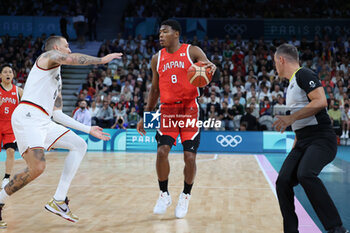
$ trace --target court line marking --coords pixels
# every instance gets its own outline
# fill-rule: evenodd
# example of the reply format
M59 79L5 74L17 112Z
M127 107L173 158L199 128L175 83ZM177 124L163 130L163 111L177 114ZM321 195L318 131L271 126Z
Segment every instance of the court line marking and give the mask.
M214 157L213 158L205 159L196 159L197 162L212 161L214 161L218 159L218 154L214 154Z
M254 155L255 158L261 170L264 175L264 176L268 183L272 191L276 198L277 200L277 195L276 190L274 184L272 184L272 182L268 176L263 166L259 160L258 157L259 156L261 155Z
M295 198L294 200L295 204L295 211L298 217L299 223L299 229L300 233L322 233L321 231L306 211L296 197ZM266 157L265 155L261 154L255 154L254 157L256 158L257 162L270 186L270 187L272 191L276 196L277 198L275 187L275 182L277 178L278 174Z

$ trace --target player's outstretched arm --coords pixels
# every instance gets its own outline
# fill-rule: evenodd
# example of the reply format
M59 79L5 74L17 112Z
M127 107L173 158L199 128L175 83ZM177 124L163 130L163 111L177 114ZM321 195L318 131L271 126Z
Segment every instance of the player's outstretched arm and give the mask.
M158 54L157 54L153 56L151 61L152 77L152 85L149 93L148 96L147 106L145 107L145 111L151 111L155 108L158 101L159 95L160 97L159 86L159 76L157 70L157 68ZM146 135L146 132L143 125L143 119L141 118L137 125L137 130L141 136L144 135Z
M84 132L93 136L99 139L106 141L110 139L109 134L104 132L103 133L103 129L97 126L88 126L80 123L62 112L63 105L61 92L59 93L56 99L54 106L53 116L53 120L65 126Z
M43 57L48 59L50 64L79 65L86 65L99 64L103 64L108 63L114 59L119 59L121 58L123 54L121 53L112 53L100 58L78 53L74 53L68 54L62 53L56 50L51 50L47 52L46 52L44 56Z

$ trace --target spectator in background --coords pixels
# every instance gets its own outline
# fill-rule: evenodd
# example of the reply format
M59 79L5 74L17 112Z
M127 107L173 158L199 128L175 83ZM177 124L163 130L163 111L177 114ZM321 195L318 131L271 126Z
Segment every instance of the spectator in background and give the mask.
M125 109L124 108L123 104L120 102L119 102L114 110L114 117L118 119L118 118L122 118L124 123L125 122L127 121L127 114Z
M241 122L240 124L239 131L247 131L248 124L246 123L248 122Z
M98 110L99 112L100 107L98 105L97 107L96 101L92 101L91 106L89 109L91 117L91 125L96 125L96 117Z
M122 88L122 90L121 94L125 96L125 100L129 102L132 100L132 94L130 88L133 86L124 86L124 88Z
M328 114L331 120L331 123L333 127L338 126L342 125L341 124L341 112L339 108L339 102L337 101L335 101L331 109L328 110Z
M123 118L119 117L120 118L117 118L115 122L111 127L113 129L126 129L127 125L124 121Z
M132 128L136 128L136 126L139 120L140 120L140 116L139 115L136 111L136 108L133 106L132 105L130 113L127 115L128 121L128 127Z
M97 40L96 21L97 23L97 7L90 2L89 4L88 2L87 17L88 25L89 35L89 39L90 41Z
M216 109L215 106L216 105L210 105L209 110L207 113L207 119L219 120L219 114Z
M81 100L79 104L79 108L74 114L73 119L74 119L81 123L85 125L91 126L91 116L90 112L87 108L87 102L85 100Z
M85 40L86 26L85 17L82 13L81 9L77 9L77 13L72 19L74 27L76 32L78 45L79 48L82 49L85 47Z
M265 95L263 102L260 103L260 116L267 115L271 115L272 113L271 108L271 104L269 98L266 96Z
M238 45L235 49L234 53L231 59L232 59L233 62L235 66L243 64L244 60L244 53L242 52L240 47Z
M252 85L256 85L257 81L257 77L254 75L254 71L249 71L249 72L245 79L246 79L245 86L245 90L249 91Z
M109 88L108 92L112 94L112 95L116 95L120 94L121 90L121 86L119 85L117 80L113 79L112 81L112 85Z
M256 101L258 97L258 94L256 92L255 86L251 86L250 89L249 93L248 91L246 95L247 104L249 105L251 103L251 99L254 98L255 98Z
M104 128L109 128L112 126L113 122L113 111L111 107L109 105L108 101L103 101L103 107L97 112L96 117L96 124L101 127Z
M270 101L272 101L271 94L269 91L267 86L263 86L261 91L259 93L259 101L260 103L264 101L266 98Z
M253 131L258 130L258 121L256 117L252 115L252 113L255 107L252 105L250 105L250 106L246 108L246 114L240 119L241 125L244 121L245 122L247 126L246 125L246 130L249 131Z
M276 103L273 107L273 116L280 115L286 115L287 109L286 105L284 103L284 98L280 95L279 94L277 98L278 100L277 105Z
M234 123L233 121L234 117L232 109L229 109L228 107L228 103L224 101L223 103L222 101L222 106L219 117L219 120L221 120L221 127L224 127L226 131L227 130L232 130L234 127Z
M243 96L242 92L240 90L235 94L235 98L236 96L239 100L239 103L243 106L247 105L246 104L246 100Z
M217 99L215 92L212 92L210 96L209 103L208 101L207 106L206 108L208 112L211 108L211 106L214 106L215 110L215 112L219 112L220 108L220 105Z
M350 121L350 117L349 104L345 104L344 106L344 110L343 110L341 115L342 127L342 133L341 138L349 138Z
M249 107L250 107L252 111L251 112L252 115L258 119L260 115L260 105L256 102L256 98L254 97L252 97L251 102L249 105Z
M282 98L284 95L284 94L280 89L280 88L279 84L275 84L274 86L274 90L271 92L271 96L273 104L277 103L278 101L278 96L280 95Z
M67 31L67 27L68 21L67 17L68 15L66 13L61 17L60 22L60 29L61 35L67 39L68 42L69 38Z
M106 71L102 71L101 73L101 77L103 81L103 85L105 85L108 89L112 84L112 82L111 73L109 69L107 70L108 72L108 76Z
M240 98L236 97L234 99L234 105L232 107L234 117L235 116L240 115L242 116L244 113L244 107L241 103L240 105L239 99Z

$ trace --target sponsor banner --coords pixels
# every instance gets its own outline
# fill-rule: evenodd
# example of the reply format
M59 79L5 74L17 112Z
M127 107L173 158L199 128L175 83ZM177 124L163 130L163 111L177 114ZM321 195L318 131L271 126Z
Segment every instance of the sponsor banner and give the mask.
M150 17L146 18L130 17L125 18L125 32L126 36L131 35L133 36L142 35L143 38L146 38L151 35L157 35L158 33L161 21L159 19ZM187 36L187 38L191 38L196 35L200 39L204 39L205 35L207 35L207 19L203 18L176 18L180 24L182 28L182 34Z
M237 34L241 34L244 39L255 38L261 37L264 33L263 28L264 30L263 20L231 19L217 19L195 18L174 18L180 23L183 32L182 35L184 35L189 39L193 38L193 36L197 36L200 40L207 36L211 39L218 37L219 38L225 38L226 35L229 35L234 38ZM128 17L125 21L125 32L127 36L129 35L136 36L140 34L145 38L150 35L158 35L159 26L161 22L156 18L146 18Z
M350 34L350 19L218 19L196 18L175 18L181 24L183 32L182 34L191 40L196 35L198 39L202 39L207 35L211 39L218 38L223 40L227 34L232 38L235 38L239 33L243 39L258 39L262 37L268 40L283 38L289 40L294 35L299 39L304 36L309 40L313 40L315 35L324 36L322 35L328 34L333 41L344 34ZM157 35L158 33L160 22L157 18L138 18L130 17L125 20L126 35L136 36L140 34L145 38L150 35Z
M267 131L263 132L231 131L202 131L200 137L200 145L197 152L209 152L218 153L222 152L233 153L239 152L254 153L281 152L283 153L291 151L295 136L293 132L286 132L282 134L278 132L271 132ZM111 135L111 141L103 141L79 131L73 130L87 142L89 151L128 151L151 152L156 152L157 148L157 142L155 138L156 130L152 129L146 130L147 134L145 136L141 136L136 129L121 130L113 129L105 129L103 130ZM176 141L176 146L172 146L172 151L183 151L180 137L178 137Z
M142 136L138 133L136 129L129 129L127 130L126 139L126 150L129 151L143 151L148 152L153 151L154 153L157 149L157 142L155 138L156 132L158 131L154 130L150 130L150 129L146 130L147 134ZM171 151L182 151L183 149L180 137L178 137L176 142L176 146L173 146Z
M48 36L52 34L61 35L60 28L60 17L51 17L45 16L41 17L37 16L0 16L0 35L8 34L11 36L17 36L21 33L25 36L31 35L34 37L39 37L44 33ZM71 17L67 17L67 19L70 23L67 24L67 32L70 38L75 40L76 36Z
M314 40L315 35L322 36L328 34L332 40L336 40L338 36L342 36L345 34L350 34L350 20L348 19L290 19L264 19L264 38L270 40L275 39L284 38L288 39L295 35L299 39L304 36L309 40Z
M201 131L201 140L200 145L198 151L201 152L232 152L230 153L240 152L261 153L263 147L262 132L258 132L226 131Z
M245 20L241 19L219 19L215 20L207 20L207 29L209 40L217 37L223 39L227 35L235 39L239 33L243 39L248 39L252 38L257 39L264 35L264 24L263 20L259 20L253 19L252 20L246 19Z
M111 140L107 141L104 141L96 138L92 136L79 131L73 130L76 133L86 141L88 146L88 151L126 151L126 130L106 129L103 130L103 131L110 134Z
M284 132L283 134L279 132L266 131L264 132L263 133L263 152L289 152L292 148L294 142L295 136L294 132Z
M226 131L202 131L200 137L200 144L198 152L244 152L259 153L263 151L262 132L242 132L236 131L232 132ZM156 130L147 130L146 136L142 136L134 129L128 129L126 139L126 147L127 151L156 151L157 145L155 138ZM172 151L183 151L180 136L177 139L177 145L172 147Z

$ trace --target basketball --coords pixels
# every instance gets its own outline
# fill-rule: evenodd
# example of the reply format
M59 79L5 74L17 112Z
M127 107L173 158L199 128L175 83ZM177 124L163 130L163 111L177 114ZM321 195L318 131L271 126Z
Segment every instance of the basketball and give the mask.
M210 71L210 68L209 67L205 69L205 64L201 62L197 62L190 67L187 72L187 77L190 83L195 86L198 87L203 87L209 84L212 79L212 74L208 71Z

